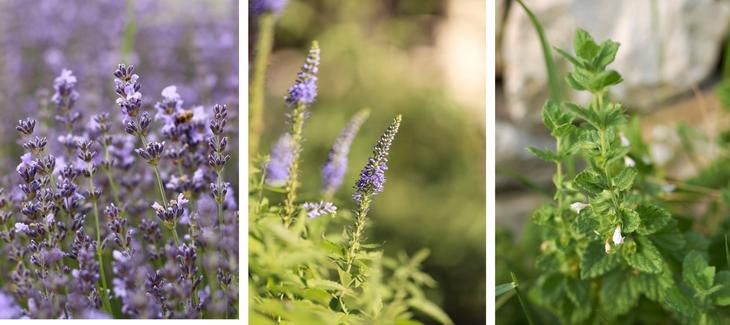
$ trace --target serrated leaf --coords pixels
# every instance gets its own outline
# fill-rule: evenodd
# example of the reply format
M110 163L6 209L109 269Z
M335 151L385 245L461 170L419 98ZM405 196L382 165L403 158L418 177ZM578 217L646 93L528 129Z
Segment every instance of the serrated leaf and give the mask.
M638 173L635 168L624 168L613 180L615 185L618 190L623 191L629 190L632 187L634 180Z
M686 255L683 262L683 278L685 283L686 283L699 293L705 293L713 287L715 275L715 266L709 266L704 256L699 251L692 251Z
M628 312L631 308L637 304L639 296L639 288L636 284L636 278L629 273L617 270L606 275L603 279L600 294L602 309L613 315L619 315Z
M580 268L581 274L581 279L585 279L597 277L610 271L619 265L619 259L617 254L606 254L603 243L594 240L593 242L589 243L585 250L581 254Z
M668 288L665 292L665 303L671 308L680 314L690 319L698 319L700 311L695 302L686 295L681 291L680 287L674 286Z
M602 42L600 51L593 61L594 66L599 69L603 69L609 64L614 61L617 52L620 44L611 40L608 40L603 43Z
M591 80L589 87L593 90L599 91L606 87L618 84L623 80L621 76L617 71L613 70L607 70L599 73Z
M716 274L715 279L715 284L723 286L711 295L714 303L721 306L726 306L730 305L730 271L721 271Z
M597 55L600 49L598 45L591 36L588 32L578 27L574 35L573 42L574 49L576 53L577 57L581 58L585 60L590 61Z
M657 206L649 204L641 204L636 209L636 211L639 215L641 219L641 226L638 230L639 233L645 235L653 234L662 229L670 223L671 219L669 212Z
M546 150L538 149L534 147L528 147L527 150L531 152L534 155L543 160L553 162L557 162L561 161L561 157L556 153L550 150Z
M575 278L566 278L564 285L564 289L566 294L571 301L577 306L581 305L588 301L590 289L590 282L582 280Z
M599 175L595 173L590 170L586 169L577 174L573 180L573 183L579 190L593 194L600 193L605 188L605 184Z
M454 323L450 318L441 308L429 301L424 299L408 299L408 305L413 308L425 314L435 320L444 325L451 325Z
M571 222L571 229L578 234L585 236L589 236L598 228L599 224L594 215L590 211L590 209L583 209L579 215Z
M546 225L551 219L554 214L555 207L545 204L540 207L534 211L531 218L534 223L538 225Z
M631 233L635 231L639 228L640 222L640 217L638 213L633 210L627 209L622 209L621 212L623 224L623 233Z
M645 237L641 236L636 239L637 249L635 253L626 255L625 259L628 264L633 267L644 272L657 274L662 272L663 260L660 253L654 245Z

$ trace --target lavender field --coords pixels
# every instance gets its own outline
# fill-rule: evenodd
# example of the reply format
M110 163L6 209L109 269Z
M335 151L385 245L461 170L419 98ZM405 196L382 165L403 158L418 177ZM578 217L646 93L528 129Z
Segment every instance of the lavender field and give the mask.
M185 1L185 7L174 1L38 1L0 0L0 161L0 318L66 319L77 318L239 318L239 297L237 168L238 124L238 3L234 1Z

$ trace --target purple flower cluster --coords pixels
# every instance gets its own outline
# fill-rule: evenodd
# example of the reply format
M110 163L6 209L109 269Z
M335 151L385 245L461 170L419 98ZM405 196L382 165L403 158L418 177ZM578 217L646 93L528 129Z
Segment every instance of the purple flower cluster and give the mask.
M151 318L220 318L237 317L238 217L234 189L224 178L223 169L231 157L227 154L229 110L224 104L187 110L174 86L162 90L163 99L156 105L160 118L154 118L147 112L139 77L132 66L120 65L113 75L119 110L90 116L87 123L74 105L81 96L76 92L77 78L70 70L63 70L53 83L55 92L52 98L56 123L28 118L20 120L16 126L24 152L16 168L17 180L1 184L11 192L0 191L0 260L0 277L10 280L0 290L0 317L59 318L110 318L114 317ZM113 120L123 120L123 124L113 124Z
M385 180L385 171L387 171L388 154L392 143L399 128L402 116L398 115L380 138L373 150L373 156L368 159L368 162L361 171L355 186L355 191L353 198L360 203L366 198L368 199L372 196L383 191Z
M308 217L313 218L320 216L331 214L336 214L337 208L333 203L325 201L320 201L318 202L307 202L302 205L302 207L307 213Z
M280 14L281 12L287 4L288 0L253 0L250 4L250 12L254 15L259 15L263 13L268 12L272 13L276 15Z
M340 133L333 146L329 152L327 161L322 169L322 192L330 195L335 192L338 187L342 184L345 173L347 169L348 155L351 144L360 127L367 118L369 114L369 110L363 110L355 115Z
M265 179L266 184L274 187L283 186L289 178L289 169L294 157L294 144L291 136L289 133L285 133L278 139L271 152L270 160L266 166Z
M317 42L313 42L306 59L298 74L294 85L289 88L288 94L285 99L290 106L301 105L311 105L315 100L317 93L317 76L320 59L320 50Z

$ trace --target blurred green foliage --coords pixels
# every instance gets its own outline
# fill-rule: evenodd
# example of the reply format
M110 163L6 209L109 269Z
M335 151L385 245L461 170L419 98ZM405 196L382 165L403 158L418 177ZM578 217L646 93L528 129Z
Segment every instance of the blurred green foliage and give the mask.
M383 243L386 255L394 256L402 250L412 254L424 246L433 253L424 263L424 270L438 282L438 287L428 292L429 298L440 303L456 324L476 324L485 322L485 133L483 123L474 113L456 103L440 81L437 64L415 66L413 56L413 47L432 45L435 25L445 18L445 2L436 0L384 1L359 1L321 0L316 1L291 1L277 23L271 71L277 69L277 51L293 48L301 54L311 40L318 40L322 50L318 98L304 127L305 149L302 155L303 199L318 199L320 182L319 171L336 136L352 115L364 106L372 109L371 116L361 129L352 146L345 183L334 198L337 206L352 207L352 185L371 152L372 139L377 138L394 114L403 114L401 129L391 151L385 192L375 201L369 235L371 242ZM298 65L293 63L287 66L288 73L270 73L265 112L265 130L261 150L267 152L275 140L286 129L285 116L287 110L283 97L289 84L293 81ZM278 77L291 80L274 80Z

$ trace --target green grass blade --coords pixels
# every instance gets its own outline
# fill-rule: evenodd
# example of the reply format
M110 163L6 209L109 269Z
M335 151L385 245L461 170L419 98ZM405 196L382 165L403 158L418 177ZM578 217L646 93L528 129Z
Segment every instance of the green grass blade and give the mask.
M724 237L725 241L725 251L726 259L728 266L729 270L730 268L730 249L728 245L727 233Z
M525 10L538 35L540 40L548 77L548 83L550 94L550 99L560 103L562 93L560 84L560 80L551 49L551 47L546 37L543 29L540 23L531 11L522 0L516 0L520 5Z
M529 324L532 325L534 324L528 307L525 301L520 293L519 286L517 279L514 273L511 272L511 276L513 280L514 288L514 289L526 318Z
M496 287L495 292L496 297L498 297L508 292L516 287L516 284L513 282L509 283L507 283L501 284Z

